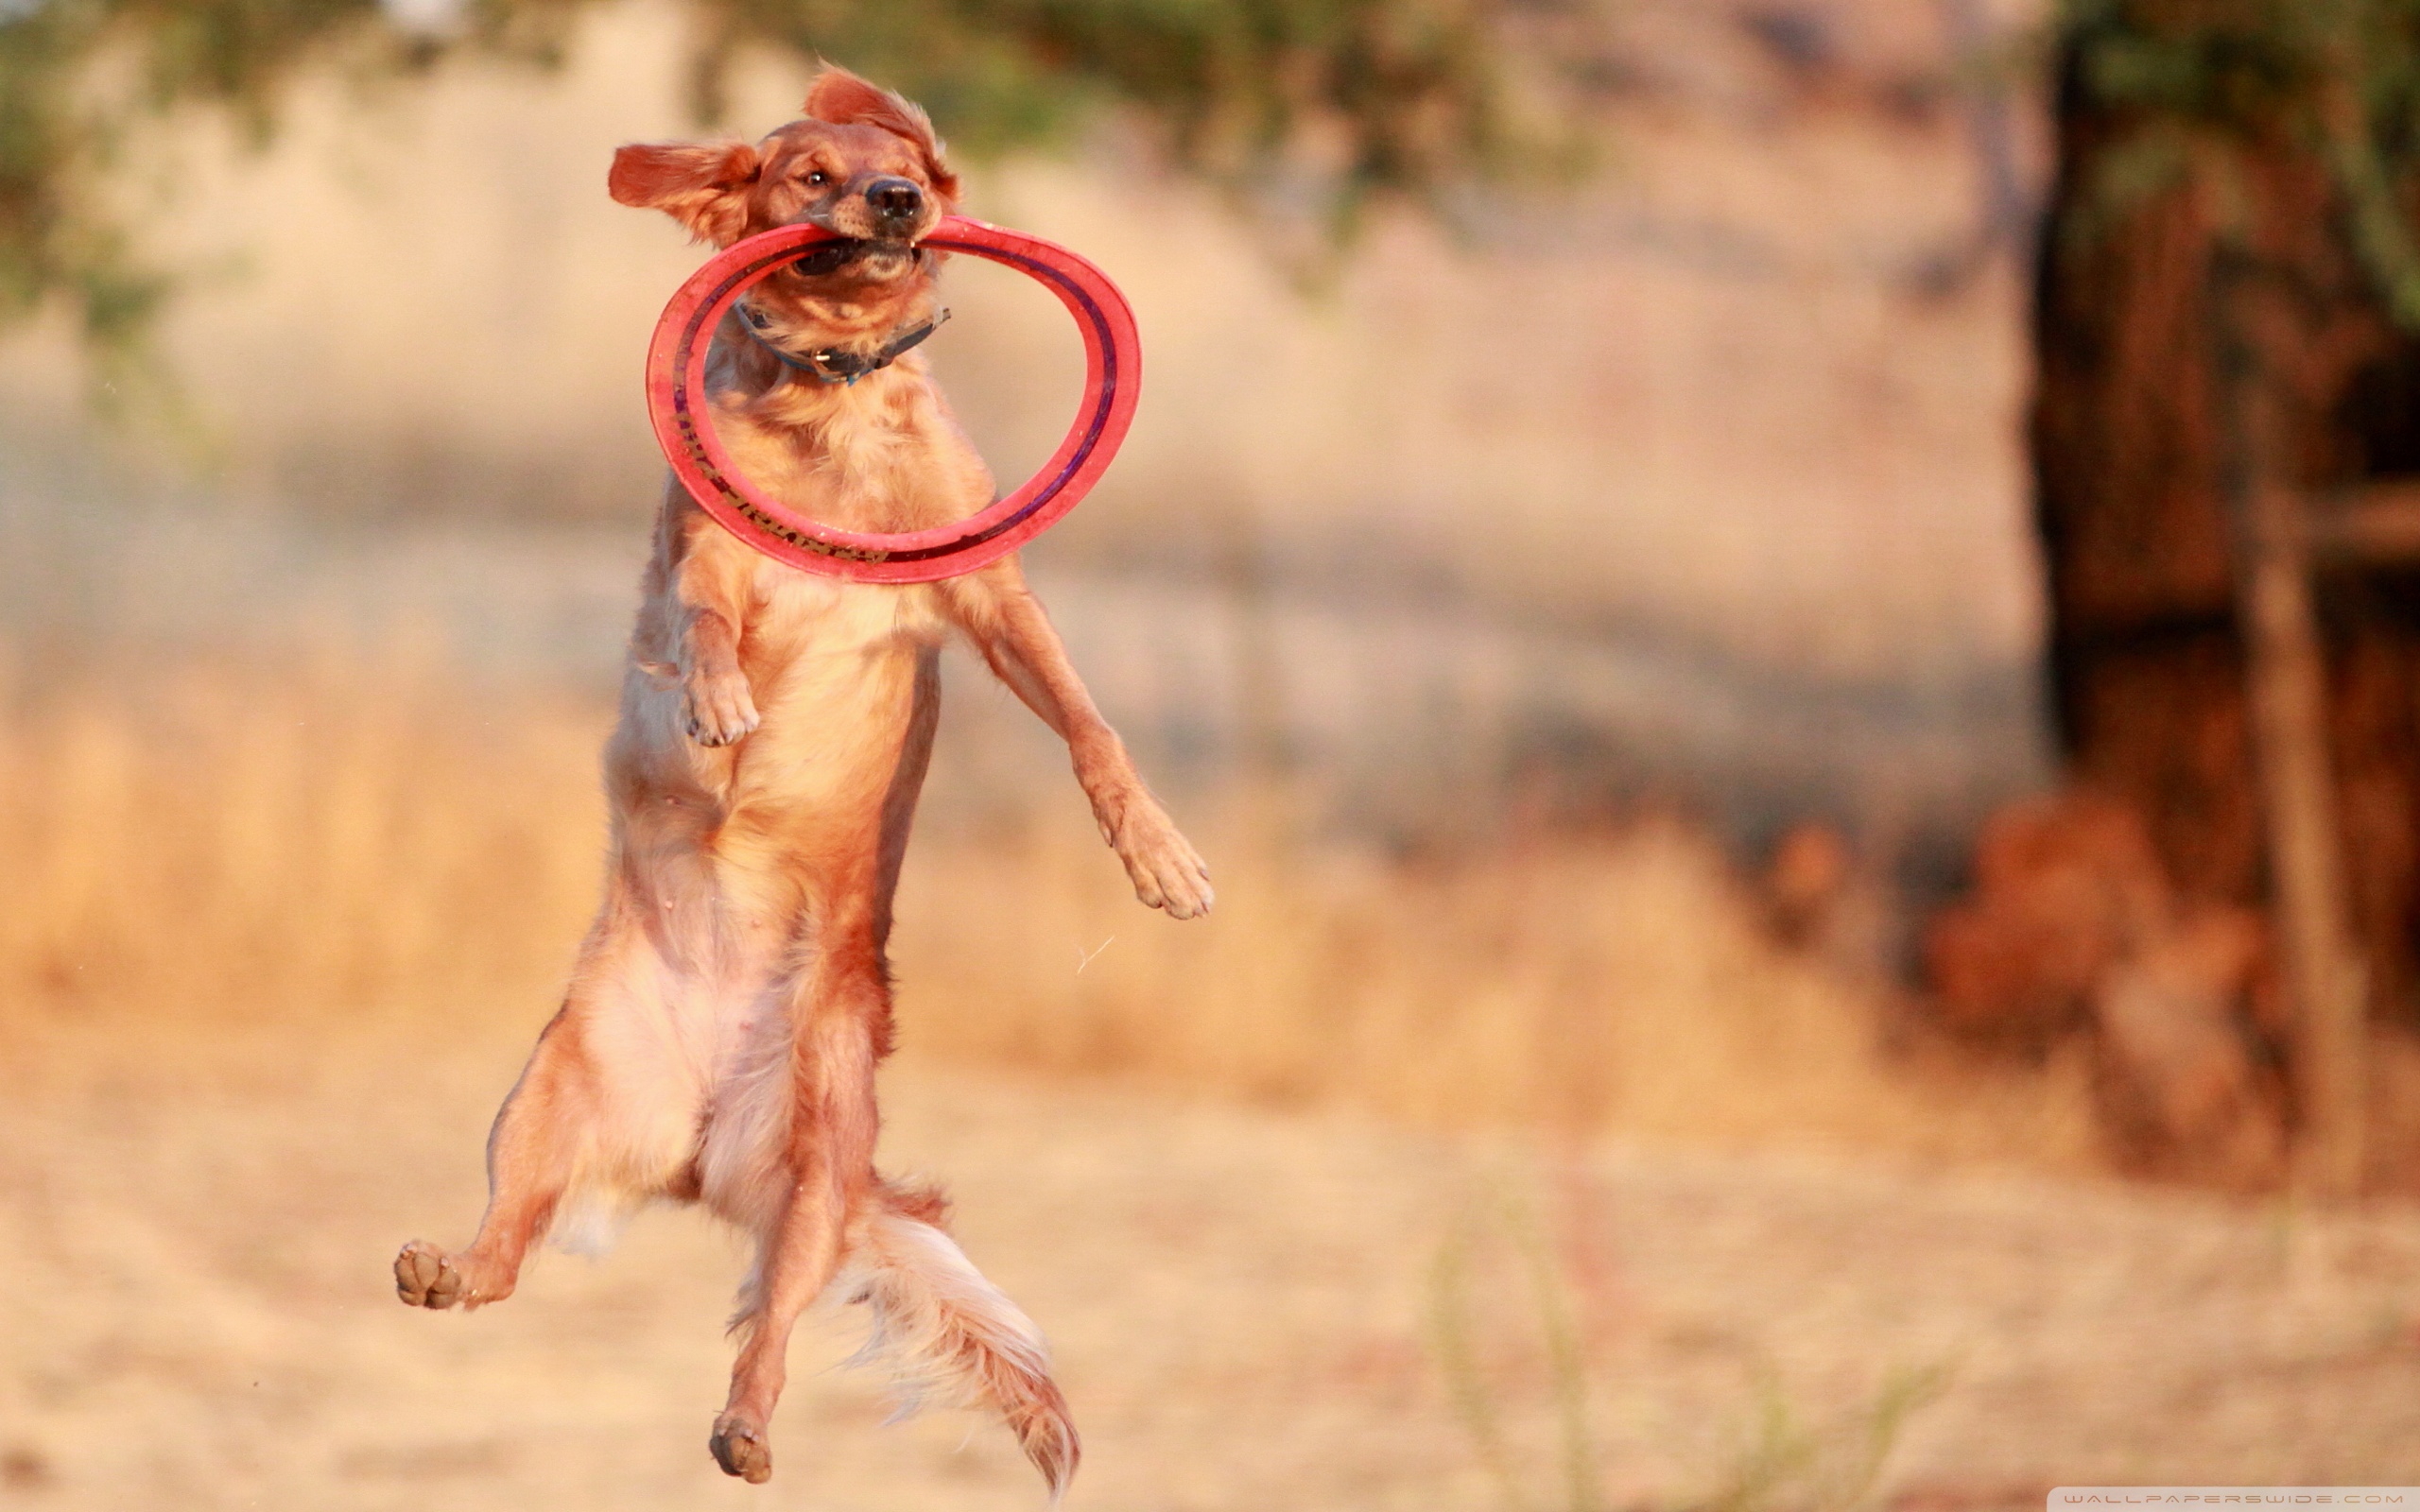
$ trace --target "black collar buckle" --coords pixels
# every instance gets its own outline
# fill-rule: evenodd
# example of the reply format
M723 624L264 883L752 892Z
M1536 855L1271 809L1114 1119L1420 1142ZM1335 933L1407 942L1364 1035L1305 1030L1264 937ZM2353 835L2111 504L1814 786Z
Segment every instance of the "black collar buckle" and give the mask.
M767 351L791 368L810 375L822 384L852 386L858 380L888 366L929 337L952 314L947 308L938 309L931 317L893 335L885 345L869 353L829 347L799 355L775 343L763 333L769 319L762 312L743 302L738 305L745 330Z

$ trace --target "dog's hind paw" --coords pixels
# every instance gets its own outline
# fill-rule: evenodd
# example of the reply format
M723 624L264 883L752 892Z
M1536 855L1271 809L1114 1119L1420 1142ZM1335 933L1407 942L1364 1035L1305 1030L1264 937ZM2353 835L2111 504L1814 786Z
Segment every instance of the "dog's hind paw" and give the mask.
M691 738L706 747L733 745L758 728L761 720L745 676L736 667L718 672L692 672L686 687L686 730Z
M450 1309L462 1299L462 1279L459 1271L442 1250L423 1241L415 1240L406 1245L396 1258L393 1267L399 1297L406 1305L439 1310Z
M752 1484L762 1484L771 1477L771 1455L762 1428L744 1417L729 1413L717 1418L708 1448L724 1472Z

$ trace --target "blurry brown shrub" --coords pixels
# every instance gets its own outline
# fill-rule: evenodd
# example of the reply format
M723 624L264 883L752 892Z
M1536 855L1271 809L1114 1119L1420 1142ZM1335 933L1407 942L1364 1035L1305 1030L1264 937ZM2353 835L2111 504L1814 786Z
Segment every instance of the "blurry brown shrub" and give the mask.
M1887 882L1836 825L1814 819L1791 827L1776 844L1758 881L1766 926L1775 940L1820 965L1870 997L1896 1002L1903 911Z
M1974 895L1936 916L1926 935L1925 958L1938 1023L1954 1035L1990 1049L2039 1057L2063 1036L2081 1035L2091 1044L2096 1101L2112 1151L2128 1167L2238 1186L2267 1186L2282 1178L2286 1103L2274 1068L2284 1038L2267 924L2250 909L2181 898L2161 867L2144 824L2131 807L2103 796L2073 790L2012 805L1988 821L1976 850Z
M2088 793L2071 791L2013 804L1992 816L1977 842L1973 896L1935 916L1924 941L1925 963L1943 1023L1956 1033L1988 1042L2034 1050L2087 1020L2093 993L2109 968L2164 927L2172 907L2169 885L2139 817L2124 804Z
M1775 845L1765 870L1764 890L1769 922L1776 936L1788 945L1804 946L1813 943L1854 879L1855 858L1846 837L1833 825L1811 821L1793 826Z
M2208 905L2191 910L2109 968L2094 994L2098 1092L2113 1138L2136 1166L2244 1185L2270 1185L2285 1177L2283 1088L2265 1051L2281 1027L2268 929L2257 914L2237 906Z

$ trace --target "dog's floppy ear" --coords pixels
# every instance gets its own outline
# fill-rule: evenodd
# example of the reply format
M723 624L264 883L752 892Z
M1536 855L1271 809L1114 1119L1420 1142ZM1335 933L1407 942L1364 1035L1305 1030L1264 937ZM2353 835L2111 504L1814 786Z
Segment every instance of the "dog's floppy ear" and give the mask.
M744 143L722 144L631 144L617 148L609 175L608 189L614 200L627 206L662 209L686 226L696 237L724 247L738 239L747 226L747 190L756 180L762 164L756 148Z
M918 148L930 187L943 199L954 203L959 196L959 180L946 164L942 147L925 112L919 107L842 68L827 63L811 82L801 112L807 118L834 125L866 124L892 133Z

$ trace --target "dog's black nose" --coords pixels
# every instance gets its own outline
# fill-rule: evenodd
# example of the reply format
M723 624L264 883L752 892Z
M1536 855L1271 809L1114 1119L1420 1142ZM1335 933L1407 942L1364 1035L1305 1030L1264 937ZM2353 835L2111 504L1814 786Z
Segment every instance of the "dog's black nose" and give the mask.
M889 221L908 221L921 214L925 201L924 192L916 183L903 178L888 177L875 180L865 190L865 198L876 215Z

